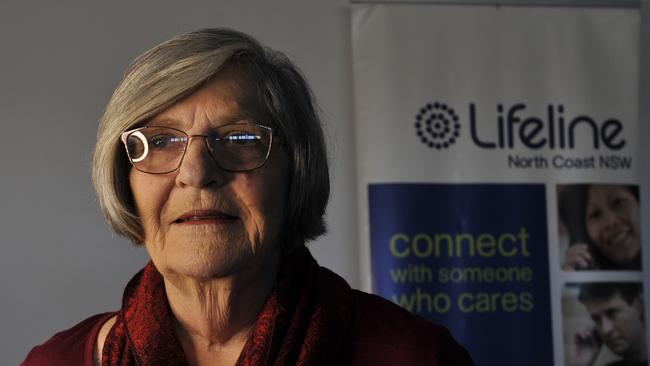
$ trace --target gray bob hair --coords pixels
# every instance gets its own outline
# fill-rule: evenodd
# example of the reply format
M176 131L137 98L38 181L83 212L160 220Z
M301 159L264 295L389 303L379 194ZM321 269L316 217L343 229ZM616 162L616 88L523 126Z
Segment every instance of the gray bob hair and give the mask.
M281 239L285 250L298 247L326 232L324 217L330 188L326 149L321 124L310 89L297 67L282 53L265 47L248 35L233 30L216 28L200 30L179 35L145 52L132 63L108 103L99 127L92 169L92 178L102 212L113 230L137 244L144 243L144 232L136 210L128 179L131 167L120 139L121 132L145 122L208 83L224 66L234 66L246 80L251 80L256 93L258 108L272 127L278 131L290 160L289 187Z

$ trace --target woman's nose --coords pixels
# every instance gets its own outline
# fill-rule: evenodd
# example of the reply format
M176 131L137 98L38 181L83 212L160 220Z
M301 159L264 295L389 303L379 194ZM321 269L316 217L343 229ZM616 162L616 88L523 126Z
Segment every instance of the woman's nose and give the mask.
M621 223L621 221L617 213L612 210L606 210L604 214L604 221L605 227L609 228L613 228L617 226Z
M204 136L191 136L189 141L176 178L176 181L179 186L188 186L201 188L219 181L220 176L225 172L218 167L207 146Z

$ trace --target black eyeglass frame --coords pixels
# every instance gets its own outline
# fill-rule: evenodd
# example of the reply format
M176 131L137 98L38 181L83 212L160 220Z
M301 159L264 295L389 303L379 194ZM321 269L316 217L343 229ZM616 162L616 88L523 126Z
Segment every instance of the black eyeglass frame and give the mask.
M276 134L274 129L271 127L259 124L246 122L247 123L235 122L216 127L216 130L226 127L241 125L256 127L268 132L269 142L267 150L263 160L260 164L252 168L242 169L231 169L223 167L214 155L215 148L209 143L208 135L191 135L184 131L179 129L167 126L157 126L153 125L140 127L128 130L121 133L121 141L125 148L128 159L132 166L139 171L149 174L167 174L175 171L179 169L184 159L187 149L191 142L192 138L199 137L205 138L204 139L206 146L210 152L210 155L212 159L219 168L231 172L244 172L258 169L265 165L268 160L273 144L273 138ZM136 132L144 130L150 128L161 128L173 130L182 133L187 139L184 146L182 155L177 166L175 168L168 171L160 172L150 172L140 169L133 160L129 153L127 140L130 135Z

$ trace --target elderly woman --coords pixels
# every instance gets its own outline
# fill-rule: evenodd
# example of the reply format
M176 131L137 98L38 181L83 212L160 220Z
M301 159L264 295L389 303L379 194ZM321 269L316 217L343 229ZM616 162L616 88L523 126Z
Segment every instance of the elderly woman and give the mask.
M103 213L115 231L146 247L152 261L127 284L119 312L96 315L57 335L31 351L23 365L368 365L471 365L471 359L443 327L433 325L378 297L350 289L343 279L316 264L304 243L325 233L323 217L329 193L329 179L323 135L307 83L285 55L265 48L249 36L231 30L208 29L177 36L143 54L132 64L109 102L99 130L93 168L93 180Z
M569 231L570 246L567 250L562 268L567 271L576 270L641 270L641 242L640 209L638 187L627 185L594 184L592 185L571 185L564 188L560 195L560 210L562 218Z

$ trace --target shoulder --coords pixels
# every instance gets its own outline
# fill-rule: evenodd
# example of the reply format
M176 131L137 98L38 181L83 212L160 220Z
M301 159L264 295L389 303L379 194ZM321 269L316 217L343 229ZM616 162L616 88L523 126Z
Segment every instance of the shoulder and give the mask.
M472 366L473 362L465 349L454 340L447 328L430 322L423 318L414 314L379 296L351 289L344 279L327 269L320 266L319 286L323 300L330 306L339 309L338 326L347 327L350 320L351 342L349 352L349 365L372 365L381 366L414 365L445 366L449 365L460 366Z
M447 328L430 322L423 318L412 314L404 309L381 297L352 289L356 304L356 311L355 328L352 353L354 364L401 365L407 364L436 365L442 366L447 365L474 365L466 350L454 340Z
M116 314L112 312L94 315L84 320L71 328L58 333L42 344L33 348L27 356L21 366L42 366L46 365L50 366L69 365L93 365L93 351L98 332L104 323Z

